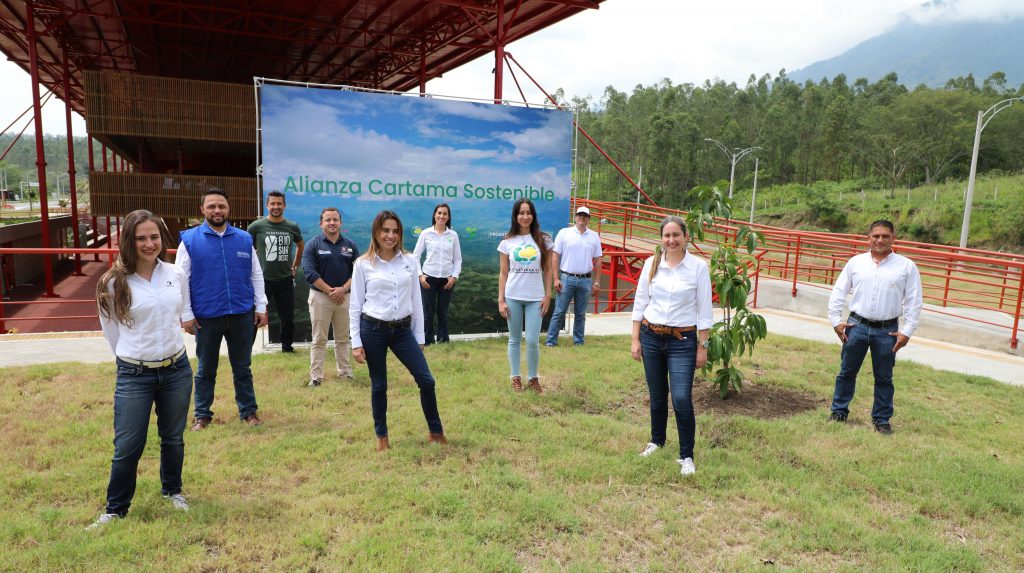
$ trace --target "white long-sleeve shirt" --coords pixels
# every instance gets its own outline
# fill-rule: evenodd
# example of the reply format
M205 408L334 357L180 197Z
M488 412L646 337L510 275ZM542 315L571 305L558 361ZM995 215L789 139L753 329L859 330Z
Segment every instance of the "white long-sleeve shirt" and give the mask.
M423 262L421 272L429 276L437 278L458 277L461 271L462 261L461 248L458 233L447 227L443 233L438 233L433 226L422 231L419 236L412 255L419 261L422 254L426 251L426 258Z
M645 261L636 290L632 315L632 321L640 321L645 318L653 324L677 327L696 326L697 330L710 329L713 324L712 297L710 278L707 263L688 252L680 262L672 268L663 257L653 281L649 279L650 272L654 257L649 258Z
M909 338L918 326L920 312L923 306L920 274L914 261L895 253L891 253L879 263L875 263L869 251L851 258L844 267L833 288L829 299L829 319L834 327L840 324L847 295L852 291L849 309L867 320L882 321L903 317L903 324L898 331Z
M267 312L268 299L265 293L265 286L262 271L255 248L253 248L251 258L251 277L254 293L255 312ZM187 250L185 242L183 240L178 246L176 252L175 265L184 271L186 278L191 276L192 268L191 258ZM186 321L195 320L190 297L186 297L182 314L182 320Z
M130 327L117 321L113 316L107 317L100 313L101 329L115 356L147 361L157 361L173 356L185 346L180 323L185 300L189 298L189 283L183 272L175 266L158 260L150 280L146 280L133 273L125 277L131 293L131 305L129 311L132 322ZM113 280L108 286L108 291L113 293Z
M360 325L362 313L380 320L393 321L412 316L411 328L417 341L422 346L425 342L423 311L419 280L419 266L415 258L407 253L401 253L388 262L376 256L372 262L365 256L358 259L354 265L349 306L350 320L350 335L352 348L362 348Z

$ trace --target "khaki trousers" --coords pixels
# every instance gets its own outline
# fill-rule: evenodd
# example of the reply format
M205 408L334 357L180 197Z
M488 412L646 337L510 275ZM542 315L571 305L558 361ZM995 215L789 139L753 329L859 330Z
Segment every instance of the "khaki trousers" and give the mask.
M308 300L313 340L310 355L310 379L324 381L323 365L326 352L326 346L330 327L333 325L335 338L334 351L337 372L340 377L352 377L350 361L351 347L349 325L350 325L348 296L342 304L336 304L324 293L311 289Z

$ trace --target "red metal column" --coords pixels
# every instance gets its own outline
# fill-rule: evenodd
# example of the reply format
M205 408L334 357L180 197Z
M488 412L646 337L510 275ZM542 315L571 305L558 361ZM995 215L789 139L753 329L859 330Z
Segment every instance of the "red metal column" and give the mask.
M109 164L114 162L114 154L111 152L110 162L108 162L107 148L105 144L101 144L101 148L103 161L103 172L107 174L108 170ZM110 217L106 215L105 221L108 247L112 245L112 239L110 221Z
M46 178L46 164L43 143L43 135L39 86L39 78L37 44L35 25L34 2L27 0L26 4L26 30L30 64L34 118L34 125L36 149L36 161L38 176L41 222L41 245L43 249L50 248L49 223ZM52 260L50 255L44 255L43 260L46 297L56 297L53 288L53 277Z
M418 76L419 84L419 93L422 98L426 93L426 49L425 42L420 42L420 64Z
M505 0L497 0L496 4L497 12L496 35L497 44L495 48L494 85L494 104L500 104L503 99L503 79L505 52L505 43L506 34L504 29L505 7Z
M95 171L94 153L93 138L87 134L88 154L89 173ZM94 239L98 231L98 226L97 218L91 202L91 188L90 190L90 202L91 226L94 237ZM95 261L99 262L99 256L97 253L94 257Z
M70 77L66 50L62 58L62 67L64 83L66 126L68 149L68 168L70 197L72 218L73 244L74 248L80 248L79 219L77 201L76 176L72 119ZM75 265L75 276L82 276L81 263L81 256L78 252L74 254Z

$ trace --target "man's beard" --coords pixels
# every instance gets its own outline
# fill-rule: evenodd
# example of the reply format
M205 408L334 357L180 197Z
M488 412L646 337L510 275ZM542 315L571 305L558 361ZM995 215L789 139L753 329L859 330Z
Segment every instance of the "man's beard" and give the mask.
M226 216L206 216L205 219L210 226L219 226L224 224L226 220Z

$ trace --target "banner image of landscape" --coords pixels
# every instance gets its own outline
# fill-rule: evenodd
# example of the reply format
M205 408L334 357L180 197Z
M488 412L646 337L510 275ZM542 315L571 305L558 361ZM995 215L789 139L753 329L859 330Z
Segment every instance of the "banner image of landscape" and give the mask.
M536 206L542 230L552 235L571 222L570 210L573 125L572 113L548 108L530 108L357 91L264 83L259 89L263 193L278 189L286 195L286 217L299 223L306 241L319 234L319 215L324 207L338 207L343 217L342 233L365 252L370 240L370 226L375 215L385 208L396 212L404 223L404 248L412 252L420 231L430 226L433 208L441 202L451 205L452 227L459 235L463 257L462 272L453 295L450 313L450 330L453 334L503 331L507 325L497 312L498 243L510 227L512 204L520 197L530 198ZM307 285L300 278L296 291L296 340L309 336Z

